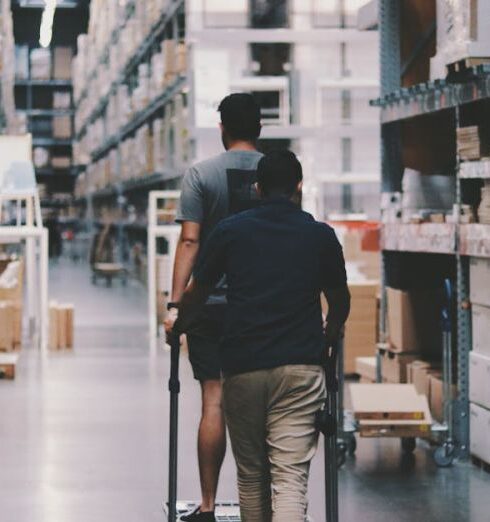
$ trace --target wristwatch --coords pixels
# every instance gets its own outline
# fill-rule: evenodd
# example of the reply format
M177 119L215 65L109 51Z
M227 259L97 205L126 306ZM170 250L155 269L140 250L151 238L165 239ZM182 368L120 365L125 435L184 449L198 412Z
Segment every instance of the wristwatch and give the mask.
M177 302L168 302L167 307L167 311L170 311L172 309L179 309L179 303Z

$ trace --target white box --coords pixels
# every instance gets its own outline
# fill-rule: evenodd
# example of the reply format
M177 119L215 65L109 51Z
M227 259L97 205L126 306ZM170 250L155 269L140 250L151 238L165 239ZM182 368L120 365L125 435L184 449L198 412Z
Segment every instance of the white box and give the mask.
M470 299L473 304L482 305L490 307L490 259L473 257L470 260Z
M489 334L490 330L490 307L488 307L477 305L472 305L472 327L473 347L473 351L490 357L490 338Z
M488 463L490 463L490 411L475 404L470 404L470 453Z
M469 397L471 401L483 407L490 409L490 357L485 356L474 352L470 352L469 385Z

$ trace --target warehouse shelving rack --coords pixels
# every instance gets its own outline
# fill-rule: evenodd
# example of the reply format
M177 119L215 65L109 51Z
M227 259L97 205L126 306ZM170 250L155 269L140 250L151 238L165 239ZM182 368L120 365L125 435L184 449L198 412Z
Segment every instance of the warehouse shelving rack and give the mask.
M490 67L483 65L469 68L457 75L451 74L445 79L420 83L407 88L402 86L402 74L400 24L402 9L402 0L379 0L381 67L381 97L371 103L381 107L382 167L382 190L389 193L400 192L403 169L403 125L407 122L411 125L430 125L430 117L444 117L450 127L441 129L441 133L454 134L451 146L446 152L454 158L454 174L457 178L455 199L457 216L461 216L461 207L468 191L465 184L470 180L481 180L490 177L486 162L462 163L456 148L456 130L464 118L468 118L467 109L477 103L490 104ZM399 255L410 256L410 262L417 262L424 255L438 255L438 261L447 263L448 258L454 269L456 304L456 321L451 328L456 335L457 381L458 393L456 399L449 402L453 420L454 442L450 458L456 457L464 459L469 457L469 354L472 345L471 334L471 318L469 294L469 256L490 257L489 224L462 224L459 217L457 223L425 224L420 225L396 223L382 225L382 292L380 322L381 341L385 342L388 337L386 288L394 266L399 264ZM408 268L406 262L396 268Z
M123 262L126 257L125 249L126 237L129 233L136 236L139 242L146 243L147 223L139 222L129 222L122 217L124 205L128 198L136 199L146 206L148 191L153 189L172 188L172 180L177 177L178 173L170 171L149 173L145 176L129 180L121 180L121 159L120 144L135 133L142 126L150 122L158 115L174 100L176 96L185 92L187 81L185 74L177 77L143 109L138 112L114 134L106 137L102 144L90 154L90 161L95 162L107 155L114 148L117 152L115 184L98 190L90 189L85 196L75 201L78 206L85 206L89 223L98 227L98 221L94 219L93 210L99 200L112 200L117 205L119 217L114 222L117 237L118 251L118 261ZM149 63L152 54L166 35L171 34L173 39L177 40L183 36L178 17L184 14L185 0L173 0L150 29L146 37L126 62L117 78L110 86L107 93L103 95L75 135L75 140L81 140L91 124L104 116L111 96L115 93L119 85L126 84L131 85L140 63ZM121 26L114 31L93 72L89 74L87 86L85 86L75 104L76 109L90 91L90 83L95 79L97 67L103 66L107 62L110 44L117 43L122 28L133 14L135 1L127 5L126 16ZM83 171L87 166L80 166Z
M25 100L25 104L17 104L17 110L24 112L26 116L28 131L34 134L32 141L33 147L41 147L63 151L63 155L71 157L72 143L72 139L61 139L52 137L36 136L33 126L33 120L36 118L53 118L59 116L69 116L71 123L73 129L73 116L74 112L72 103L69 108L64 109L44 108L43 109L35 107L35 103L36 93L41 92L44 94L57 90L61 90L70 93L70 98L72 102L72 84L71 80L58 79L48 79L16 78L15 83L16 97L20 100ZM49 166L35 168L37 178L43 181L50 178L52 176L61 174L68 177L73 180L71 168L56 169L49 165Z

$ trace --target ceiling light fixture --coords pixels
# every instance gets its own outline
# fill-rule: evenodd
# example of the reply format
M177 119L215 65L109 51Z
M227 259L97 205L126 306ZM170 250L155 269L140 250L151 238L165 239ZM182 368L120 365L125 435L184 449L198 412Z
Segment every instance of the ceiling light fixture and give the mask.
M39 42L41 46L45 48L49 47L52 39L53 23L55 11L56 10L57 0L45 0L45 7L43 11L42 16L40 30L40 37Z

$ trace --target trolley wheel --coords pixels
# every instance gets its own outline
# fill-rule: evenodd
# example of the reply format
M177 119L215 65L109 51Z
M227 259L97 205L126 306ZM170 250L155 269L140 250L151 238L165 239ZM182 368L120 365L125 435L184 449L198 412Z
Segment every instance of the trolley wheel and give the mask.
M401 443L402 451L405 453L412 453L415 451L416 447L416 439L413 437L405 437L401 438Z
M355 435L351 432L347 437L347 446L348 454L352 456L356 453L357 445L357 441Z
M452 444L448 443L444 443L443 445L436 448L433 454L434 461L438 467L446 468L451 466L453 462L455 455L455 448Z

